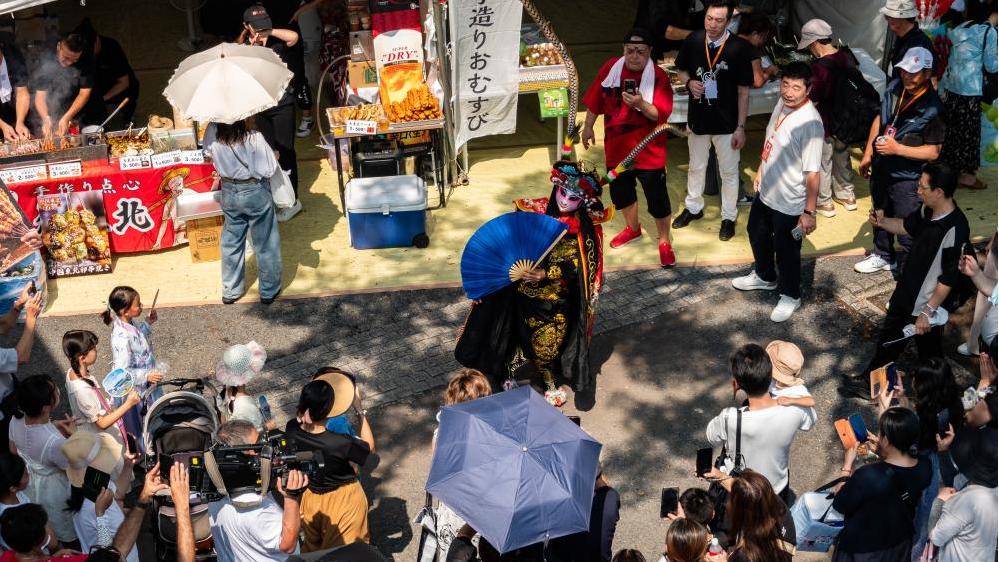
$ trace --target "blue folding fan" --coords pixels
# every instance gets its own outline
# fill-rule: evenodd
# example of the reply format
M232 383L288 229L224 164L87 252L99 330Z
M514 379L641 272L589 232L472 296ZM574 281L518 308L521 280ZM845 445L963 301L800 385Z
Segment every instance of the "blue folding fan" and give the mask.
M518 280L544 258L567 231L567 226L552 217L532 212L510 212L490 220L476 230L466 244L462 254L460 267L463 287L469 299L476 300L493 293Z

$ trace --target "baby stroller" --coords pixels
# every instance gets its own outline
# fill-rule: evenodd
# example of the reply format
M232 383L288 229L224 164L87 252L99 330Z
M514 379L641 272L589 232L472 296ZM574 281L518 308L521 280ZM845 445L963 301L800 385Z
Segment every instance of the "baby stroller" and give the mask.
M164 466L173 462L182 462L189 465L190 457L201 456L212 448L220 423L220 417L215 405L216 389L209 381L202 379L173 379L160 382L159 387L173 387L149 406L143 420L143 438L147 448L147 463L151 468L157 461L161 461L161 473L168 472ZM176 516L168 489L157 494L155 499L157 560L174 560L176 544ZM207 500L199 495L191 499L191 515L198 561L211 561L216 559L211 535Z

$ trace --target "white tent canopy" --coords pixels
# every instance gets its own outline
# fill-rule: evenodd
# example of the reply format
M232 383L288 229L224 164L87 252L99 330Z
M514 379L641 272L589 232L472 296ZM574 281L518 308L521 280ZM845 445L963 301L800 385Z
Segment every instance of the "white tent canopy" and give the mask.
M6 14L44 4L54 1L52 0L0 0L0 14Z

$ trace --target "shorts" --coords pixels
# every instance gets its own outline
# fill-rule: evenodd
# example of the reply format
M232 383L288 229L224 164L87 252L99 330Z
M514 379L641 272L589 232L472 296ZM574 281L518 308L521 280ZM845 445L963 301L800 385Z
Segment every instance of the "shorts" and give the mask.
M668 218L671 214L671 206L668 194L665 169L637 170L632 169L621 173L610 185L610 194L612 202L618 210L628 207L637 202L636 182L640 181L646 198L649 214L656 219Z

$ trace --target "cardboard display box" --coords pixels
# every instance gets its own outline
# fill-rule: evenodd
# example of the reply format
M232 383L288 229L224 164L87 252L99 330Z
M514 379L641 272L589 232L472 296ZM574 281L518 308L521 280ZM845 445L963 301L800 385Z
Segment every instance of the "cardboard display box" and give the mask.
M219 261L221 257L220 241L224 220L224 216L214 216L205 218L186 220L187 234L192 261L196 263L214 261Z
M348 83L351 88L357 90L364 88L378 88L378 79L376 67L374 61L348 61Z
M349 33L349 41L351 57L351 61L365 61L374 59L374 46L372 33L369 29L368 31L354 31Z

